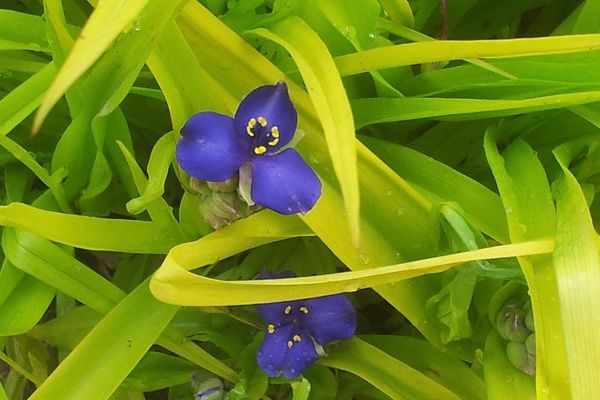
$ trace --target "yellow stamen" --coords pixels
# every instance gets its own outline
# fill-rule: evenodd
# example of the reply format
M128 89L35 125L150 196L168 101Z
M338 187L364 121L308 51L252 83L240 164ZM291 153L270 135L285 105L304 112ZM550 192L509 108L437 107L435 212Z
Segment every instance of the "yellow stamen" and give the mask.
M265 153L267 150L265 146L259 146L254 148L254 152L256 155L260 155Z
M275 326L272 324L268 324L267 329L269 334L273 334L275 331Z
M264 117L260 116L258 118L258 123L263 127L265 127L268 123L266 119Z
M277 126L273 126L271 129L271 135L275 138L279 138L280 134L280 133Z
M307 307L303 306L302 305L299 309L302 313L307 314L309 313L309 311Z
M290 349L293 345L293 342L291 340L287 342L288 349L289 347Z
M291 313L292 308L289 304L284 310L284 314L288 315L289 314Z
M257 122L255 118L251 118L248 122L246 129L247 134L251 137L254 137L255 133L254 135L253 128L255 127L256 123Z
M274 140L268 142L269 147L270 146L274 146L278 144L277 143L280 141L278 140L280 139L277 138L273 139Z
M293 337L293 341L295 342L299 342L301 341L301 337L298 335L294 335Z

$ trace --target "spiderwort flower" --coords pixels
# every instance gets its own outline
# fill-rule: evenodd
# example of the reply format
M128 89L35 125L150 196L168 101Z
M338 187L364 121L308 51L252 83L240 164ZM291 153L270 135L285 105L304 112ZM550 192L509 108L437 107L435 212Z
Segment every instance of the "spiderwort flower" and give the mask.
M233 118L213 112L201 112L192 116L183 127L181 139L177 146L177 159L184 171L194 178L203 181L221 182L231 177L247 164L251 168L251 185L250 194L253 202L283 214L306 213L314 206L321 193L321 183L316 175L295 149L285 147L293 138L297 124L297 113L292 104L285 83L280 82L275 85L261 86L249 93L241 102Z
M320 357L316 349L335 340L342 340L351 338L355 334L356 326L356 313L351 302L346 296L340 294L300 300L256 305L260 316L267 324L265 337L257 354L257 362L261 369L269 376L274 377L282 374L287 378L294 378L300 375L314 362Z

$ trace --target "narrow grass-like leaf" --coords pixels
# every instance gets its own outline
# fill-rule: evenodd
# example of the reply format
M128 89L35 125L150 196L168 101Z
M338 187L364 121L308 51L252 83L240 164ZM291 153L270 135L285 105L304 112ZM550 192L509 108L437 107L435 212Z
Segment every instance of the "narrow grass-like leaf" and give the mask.
M353 100L351 104L354 112L357 128L376 123L403 121L426 118L457 120L481 119L485 118L520 114L573 106L600 101L600 91L588 91L547 96L518 100L461 99L439 98L403 98L399 99L383 98L364 98Z
M508 233L506 225L506 216L499 196L478 182L450 167L412 149L369 137L362 137L362 141L403 178L437 196L443 201L458 202L470 222L479 229L501 243L508 243Z
M6 135L11 131L29 115L30 115L41 102L45 91L50 85L56 73L54 65L50 63L3 98L0 101L0 135Z
M7 395L1 382L0 384L0 400L9 400Z
M176 244L180 243L184 240L177 232L165 231L155 224L150 222L120 219L108 219L76 215L66 214L44 210L21 203L13 203L7 206L0 206L0 225L23 228L31 231L50 240L76 247L97 250L137 253L160 254L165 253Z
M324 132L330 157L342 191L352 237L357 247L359 239L359 193L356 154L355 133L350 106L341 79L337 73L331 56L327 48L315 33L308 25L298 18L290 17L272 26L272 32L262 29L253 31L254 33L271 40L281 45L289 52L296 63L303 78Z
M96 310L107 312L122 296L122 292L105 279L54 244L27 231L5 228L3 233L2 242L3 250L7 258L13 265L44 283L60 290Z
M146 204L146 208L151 219L163 230L170 232L176 236L182 237L183 233L173 215L172 209L162 197L160 196L154 198ZM140 194L144 193L149 182L134 157L123 143L117 142L118 145L124 155L137 189Z
M127 204L128 211L133 214L138 214L142 212L146 209L148 203L162 196L164 192L164 186L169 169L174 156L175 150L174 136L172 132L168 132L157 141L152 151L148 165L148 172L149 180L143 193L140 197L130 200Z
M80 344L57 368L52 374L34 393L29 399L61 399L65 400L94 399L103 400L109 397L130 372L158 337L178 309L153 300L148 290L147 284L143 283L107 315ZM143 319L130 317L137 314L145 315Z
M486 132L484 145L488 161L495 177L506 212L512 242L536 239L554 235L556 230L556 219L554 207L545 171L531 148L521 140L514 142L501 156L494 141L493 130ZM570 399L567 360L568 350L565 346L565 337L557 332L563 332L560 299L558 295L556 272L550 256L544 255L536 257L521 257L519 261L528 284L533 308L536 338L536 384L538 396L544 399L551 398Z
M360 338L384 351L409 366L422 372L440 384L448 388L465 400L480 400L485 399L485 383L467 364L444 351L436 348L431 344L424 340L412 337L384 335L361 335Z
M55 290L51 287L40 282L31 276L24 273L13 266L8 260L4 260L0 273L0 336L9 336L21 334L27 332L38 323L46 311L55 295Z
M572 399L593 398L597 392L598 381L596 371L600 370L600 344L597 339L600 328L600 310L595 305L600 304L600 248L597 242L598 237L593 225L584 194L576 178L568 168L571 161L577 154L578 147L566 145L556 150L555 154L564 174L554 186L557 205L557 223L556 246L553 258L556 272L560 302L560 310L564 328L563 333L567 351L569 377Z
M204 266L216 261L213 254L215 250L226 251L218 245L227 237L245 238L241 243L234 246L245 249L288 237L307 235L306 230L292 219L280 217L273 214L264 212L250 217L196 241L177 246L170 251L162 265L153 277L150 285L153 294L162 301L173 304L193 306L211 306L255 304L315 297L379 286L414 277L443 271L468 261L550 253L553 248L553 241L549 239L495 247L358 271L297 278L256 280L250 281L223 281L197 275L186 271Z
M45 33L45 25L43 19L37 16L4 9L0 11L0 50L13 50L18 49L40 51L48 51L48 44Z
M144 7L148 4L149 0L133 0L129 1L117 0L108 0L100 3L91 16L74 45L70 54L58 73L55 80L46 94L34 122L34 132L38 129L47 114L65 92L100 57L121 32L131 25Z
M405 65L410 65L452 60L475 58L502 58L537 55L582 52L600 48L600 34L591 34L587 35L576 35L520 39L486 40L456 41L452 40L403 44L387 47L383 47L337 57L335 62L341 75L346 76L374 70L383 69Z
M123 383L123 387L129 390L135 390L147 392L163 389L172 386L189 382L191 374L198 369L194 364L176 357L152 351L146 354Z
M149 3L160 4L160 1L142 0L108 0L99 3L82 30L71 51L46 94L34 120L33 130L37 131L48 113L60 98L77 80L83 74L96 62L122 32L131 29L135 30L135 20ZM168 16L181 4L183 0L176 0L170 4L164 3L164 16Z
M340 343L330 355L321 359L320 364L348 371L362 378L393 399L404 400L429 400L433 399L440 400L448 399L459 400L459 396L420 372L401 362L375 347L356 337L350 340Z
M407 0L380 0L381 3L385 11L393 22L401 26L406 26L413 27L415 23L415 19L412 11L410 5Z
M56 171L58 172L50 176L49 172L36 161L32 154L22 147L19 144L5 136L0 135L0 145L28 168L41 181L51 190L60 208L66 212L73 212L67 202L61 182L64 177L64 171Z
M217 91L212 79L201 66L182 34L176 23L170 23L165 28L155 47L148 58L147 63L158 83L167 101L174 131L178 135L181 128L189 117L196 112L209 110L226 114L233 114L236 108L229 108L222 98L226 93L222 91Z

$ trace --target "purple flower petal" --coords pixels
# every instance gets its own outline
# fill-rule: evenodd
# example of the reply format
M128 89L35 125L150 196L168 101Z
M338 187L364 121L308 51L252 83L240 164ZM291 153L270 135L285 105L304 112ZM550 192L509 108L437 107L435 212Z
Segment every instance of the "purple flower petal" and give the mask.
M281 302L261 304L256 305L257 310L262 320L269 324L272 324L276 327L291 324L295 314L291 311L297 310L299 306L298 301L284 301L286 302Z
M219 182L229 178L247 161L251 158L251 154L240 144L236 135L232 118L227 116L212 112L202 112L194 115L188 120L181 132L182 136L177 146L176 152L178 161L183 170L191 176L199 180Z
M317 343L324 345L335 340L342 340L351 338L355 334L356 328L356 312L350 300L344 295L338 294L300 301L305 308L300 323L303 328L308 329Z
M275 85L267 85L259 87L247 95L240 104L234 117L236 130L244 142L247 143L248 149L256 154L273 153L290 142L294 135L297 124L297 113L290 99L286 84L281 82Z
M275 330L273 333L265 333L265 337L257 353L257 361L260 368L269 376L274 377L282 374L287 378L294 378L300 376L306 369L309 366L317 360L318 356L311 338L306 330L298 330L292 325L288 325Z
M251 192L252 198L256 203L282 214L306 213L314 206L321 194L321 183L315 173L294 149L289 148L275 155L258 156L251 162L252 172L252 188Z

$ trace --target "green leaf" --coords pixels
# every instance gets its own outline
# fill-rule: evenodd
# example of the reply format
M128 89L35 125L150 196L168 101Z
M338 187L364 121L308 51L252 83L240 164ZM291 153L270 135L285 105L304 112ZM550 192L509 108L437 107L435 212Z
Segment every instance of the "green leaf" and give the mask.
M516 140L501 156L494 141L494 132L492 128L486 135L484 144L487 158L495 178L506 211L511 240L517 242L551 236L556 232L556 215L545 171L531 148L524 141ZM529 287L534 315L536 338L536 366L537 376L536 385L538 394L551 393L561 399L568 399L570 390L568 382L567 351L565 344L565 336L556 332L564 332L560 300L558 293L556 271L550 256L519 258L521 266Z
M6 135L25 119L29 115L30 115L41 102L45 91L50 85L56 73L54 65L50 63L3 98L0 101L0 135Z
M157 141L152 150L148 164L148 173L149 179L144 191L140 197L130 200L127 204L127 208L129 212L135 215L144 211L148 203L162 196L164 192L164 186L169 169L175 153L175 147L174 136L172 132L168 132Z
M233 387L229 393L229 399L234 400L257 400L263 397L268 387L268 378L261 369L257 366L256 354L262 340L263 334L255 335L255 337L251 344L244 349L237 360L237 365L241 370L238 383Z
M483 381L466 363L447 352L436 348L425 340L403 336L379 335L367 335L360 338L377 347L413 368L422 372L440 384L448 388L465 400L485 399L485 385Z
M20 203L13 203L7 206L0 206L0 225L23 228L31 231L50 240L76 247L96 250L115 251L135 253L161 254L166 252L175 245L181 242L183 238L177 233L170 231L166 231L154 223L150 222L121 219L108 219L60 213L41 209Z
M309 399L310 394L311 390L311 385L309 381L303 377L302 377L300 381L296 381L291 383L290 385L292 389L293 394L292 396L292 400L305 400Z
M575 35L533 38L526 38L499 40L476 40L464 41L450 40L403 44L373 49L337 57L335 62L341 75L346 76L374 70L384 69L398 66L429 63L442 61L475 58L502 58L534 55L582 52L600 48L600 34L590 34L588 35Z
M46 94L34 122L34 131L38 130L42 122L50 110L60 98L76 81L81 75L87 71L106 50L122 31L128 27L135 29L131 25L150 0L132 0L128 1L118 0L106 0L99 3L97 7L82 30L80 36L74 44L70 54L58 73L56 78Z
M122 386L127 389L145 392L154 391L189 382L192 373L198 369L194 364L180 358L160 353L154 351L150 351L144 356L130 374L123 382Z
M40 282L31 276L24 273L12 265L9 261L5 260L0 271L0 336L9 336L21 334L27 332L39 322L48 308L53 299L56 291L51 287Z
M598 235L595 230L581 186L569 168L569 164L577 154L579 147L566 145L556 149L555 154L563 173L553 187L557 210L556 248L553 257L557 280L564 339L567 351L568 373L572 399L593 397L597 386L597 375L591 372L600 368L600 345L597 339L597 333L600 328L600 311L593 304L600 304L600 253L598 243Z
M39 51L46 52L49 50L46 38L45 25L42 17L4 9L0 11L0 50L12 50L17 49Z
M487 400L533 400L541 397L536 397L535 385L533 379L513 366L509 361L506 355L506 345L497 332L493 331L487 336L483 356L484 374L486 385Z
M344 201L353 240L358 246L359 236L359 193L356 154L355 133L350 106L342 82L327 48L310 27L301 20L295 17L290 17L272 26L272 32L263 29L253 30L254 33L271 40L281 45L289 52L296 63L301 73L324 132L330 157L344 197Z
M143 283L135 291L116 306L69 355L34 393L30 398L31 400L44 399L107 399L131 371L158 337L173 316L177 308L160 303L152 298L148 290L147 284ZM145 319L131 318L135 314L143 314Z
M361 140L395 171L410 182L439 197L441 201L458 203L469 222L485 233L501 243L508 243L508 233L506 225L506 216L499 196L475 180L436 160L407 147L399 146L389 142L367 137L361 137Z
M320 364L348 371L359 376L393 399L420 399L424 400L437 399L460 399L459 396L430 378L364 341L356 338L338 344L328 356L320 359Z
M153 276L150 285L153 294L159 299L168 303L192 306L212 306L256 304L315 297L344 292L351 292L368 287L373 287L445 270L469 261L535 254L544 254L552 251L553 240L545 240L500 246L489 248L357 271L296 278L253 280L227 281L201 276L187 271L215 263L222 252L232 254L264 244L292 237L309 235L307 229L296 217L284 217L267 211L263 211L206 236L195 242L185 243L172 249L159 269ZM238 241L229 241L230 236Z
M406 26L413 27L415 23L414 15L411 9L410 5L407 0L380 0L381 3L385 11L393 22L401 26Z
M460 99L440 98L404 98L400 99L382 98L361 98L351 102L355 114L356 124L358 128L377 123L403 121L426 118L457 120L467 120L527 113L545 110L561 108L600 101L600 91L588 91L538 97L519 100Z

